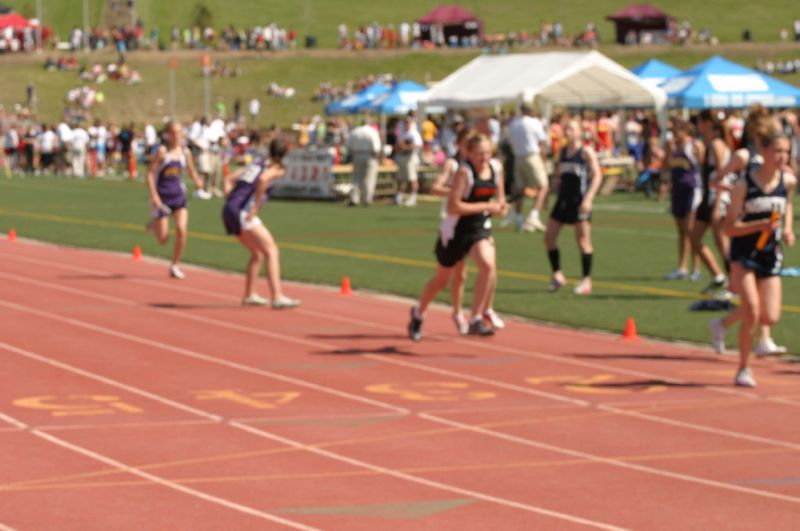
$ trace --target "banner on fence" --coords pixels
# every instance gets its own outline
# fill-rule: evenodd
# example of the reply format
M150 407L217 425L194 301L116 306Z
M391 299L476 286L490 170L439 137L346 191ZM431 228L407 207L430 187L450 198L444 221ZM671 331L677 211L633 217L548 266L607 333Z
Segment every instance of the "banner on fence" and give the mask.
M333 157L327 150L292 149L284 159L286 170L285 176L276 182L271 190L271 196L275 197L298 198L335 199L333 167Z

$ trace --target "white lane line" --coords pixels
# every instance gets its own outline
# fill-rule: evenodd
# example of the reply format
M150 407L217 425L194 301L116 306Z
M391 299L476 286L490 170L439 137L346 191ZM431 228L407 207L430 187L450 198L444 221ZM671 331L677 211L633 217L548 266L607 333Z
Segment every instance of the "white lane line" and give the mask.
M686 427L719 435L725 435L754 442L769 444L794 449L800 449L800 445L796 445L792 443L760 437L734 432L701 426L655 417L641 416L647 420L654 420L666 424L675 425L681 427ZM678 480L691 481L697 483L702 483L708 486L717 486L721 488L729 488L727 484L692 476L688 476L658 469L652 469L648 467L639 467L639 472L652 473ZM545 444L530 440L511 436L503 432L499 432L479 427L472 426L485 435L505 440L526 441L532 445L541 444ZM594 455L595 458L600 460L605 463L630 469L632 467L627 463ZM546 445L554 451L564 453L571 456L573 451L566 448ZM618 411L614 408L607 408L603 410L634 416L640 416L636 413L622 410ZM754 489L749 489L748 493L760 493L757 495L770 497L772 493L765 491L761 491ZM63 321L75 321L75 320L52 314L50 318ZM264 331L251 329L243 327L245 331L252 333L261 333ZM434 422L439 418L427 414L423 417ZM277 335L288 341L292 340L291 336L285 336L270 333L271 336ZM451 426L453 421L442 419L437 423L443 423ZM302 445L303 448L309 448L309 451L328 452L324 450L316 449ZM409 364L413 367L425 370L433 369L423 366L417 366L414 364ZM81 290L75 290L69 289L85 296L92 296L87 292L82 293ZM261 431L246 425L240 425L243 429ZM181 317L187 317L186 315L169 311L167 312ZM224 326L220 322L208 319L208 323L216 323L220 326ZM460 373L452 373L453 376L465 378L465 375L460 375ZM499 383L487 380L487 385L496 385ZM520 392L531 392L531 390L524 388L520 388ZM436 372L450 373L450 371L435 369ZM322 346L328 348L332 347L321 343L316 346ZM462 426L467 427L471 425L456 423ZM394 363L398 360L383 360ZM407 362L399 362L400 365L407 365ZM143 341L142 339L136 338L132 339L136 341ZM103 327L93 327L102 331ZM174 347L167 345L171 351ZM35 284L40 281L30 281ZM118 332L109 329L111 332L118 333ZM0 304L9 304L5 303L0 302ZM193 319L198 316L192 316Z
M747 488L736 485L646 466L569 449L513 435L486 429L479 426L471 425L424 413L419 413L420 417L461 429L499 438L519 444L560 453L566 455L599 463L628 469L687 482L768 498L800 504L800 498L781 494L773 492Z
M456 493L491 503L551 517L601 529L616 530L621 528L588 519L486 494L423 478L359 460L280 436L238 421L227 421L214 414L185 405L173 400L127 384L54 360L42 355L1 342L0 347L15 354L69 371L91 379L105 383L169 406L212 420L218 419L226 425L275 442L380 474L390 476L436 489ZM129 466L117 461L89 450L67 442L29 426L0 412L0 419L6 420L13 425L56 444L71 449L117 468L174 488L188 493L202 494L205 499L218 499L212 496L181 486L170 481ZM272 516L219 498L220 501L231 504L231 508L241 507L259 514ZM311 529L303 526L298 528Z
M772 445L795 450L800 449L800 444L782 440L712 427L624 409L589 402L490 379L449 370L421 365L412 362L375 355L365 355L364 357L384 363L397 365L412 369L469 381L542 398L546 398L581 407L594 408L613 413L673 427L692 430L762 444ZM168 313L179 318L281 340L288 342L295 342L305 345L309 344L315 348L330 349L337 347L320 342L296 339L292 336L257 329L173 310L159 309L150 310ZM79 322L78 326L90 327L94 330L139 342L147 342L161 348L200 359L221 361L215 358L177 347L144 339L108 329L102 329L88 323ZM94 293L53 284L0 273L11 280L68 292L86 297L94 297ZM395 407L381 402L373 401L380 407ZM752 395L737 392L731 394L752 398ZM246 366L241 366L250 372L257 370ZM57 319L72 320L56 315ZM133 304L121 298L122 303ZM365 400L357 395L350 395L360 399ZM372 324L379 329L382 325ZM364 325L371 325L366 320ZM492 345L496 351L498 346ZM472 346L470 342L463 342ZM325 316L319 313L320 318Z
M291 528L309 531L316 530L315 528L274 515L191 488L171 481L147 472L81 446L74 444L32 427L0 411L0 418L25 430L29 433L50 443L128 473L190 496L246 514Z
M398 414L407 414L409 410L348 393L284 375L223 359L167 344L159 341L147 339L90 323L48 312L0 300L0 305L23 312L51 319L55 319L68 324L144 345L175 353L195 359L262 376L301 387L355 401L390 410ZM54 284L32 280L0 273L0 278L6 278L25 283L85 296L92 297L94 293L64 287ZM154 309L154 311L173 314L171 311ZM279 334L273 334L269 337L279 338ZM319 344L315 344L315 348L319 348ZM214 323L213 319L208 321L210 323Z

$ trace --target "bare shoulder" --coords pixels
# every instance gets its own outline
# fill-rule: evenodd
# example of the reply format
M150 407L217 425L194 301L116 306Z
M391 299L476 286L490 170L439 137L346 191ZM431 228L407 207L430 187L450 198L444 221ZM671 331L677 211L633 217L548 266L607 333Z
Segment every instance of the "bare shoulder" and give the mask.
M784 179L785 185L789 188L793 189L796 188L797 184L797 176L793 173L790 171L784 174Z

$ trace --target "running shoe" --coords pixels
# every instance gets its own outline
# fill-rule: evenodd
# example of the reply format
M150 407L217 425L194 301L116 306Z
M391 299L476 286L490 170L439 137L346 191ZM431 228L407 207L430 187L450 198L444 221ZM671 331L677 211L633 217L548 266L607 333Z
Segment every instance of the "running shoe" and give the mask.
M689 277L689 272L677 269L667 274L665 277L666 280L687 280Z
M726 352L725 343L726 329L723 324L722 319L713 319L710 324L712 339L712 345L715 352L719 354L725 354Z
M727 289L723 289L713 295L713 299L719 301L731 301L735 295L731 291Z
M418 314L418 310L417 306L412 306L410 313L410 320L407 328L408 332L409 338L416 342L420 341L422 337L422 326L423 322L422 317Z
M277 310L294 308L300 306L301 302L300 300L290 298L285 296L282 296L272 301L271 305L272 309Z
M490 323L494 329L500 330L505 327L505 323L491 307L485 311L483 316L484 320Z
M726 290L728 286L728 278L723 276L722 279L712 279L710 283L700 292L706 294L711 294L722 290Z
M257 294L252 294L254 295L247 296L242 299L242 305L247 306L265 306L269 304L269 299L264 298Z
M693 282L697 282L701 280L702 276L702 272L696 270L691 273L689 280Z
M762 339L757 345L753 351L755 355L760 357L772 355L784 354L787 352L787 348L783 346L778 346L771 337L766 339Z
M452 314L452 319L460 335L467 335L469 331L469 324L466 318L463 313L460 312Z
M737 373L735 379L735 386L755 388L757 385L750 368L741 368Z
M469 335L475 335L485 337L494 335L494 330L485 324L485 322L481 319L473 319L469 324L469 329L468 331Z
M181 280L185 279L186 276L182 271L176 264L172 264L169 269L169 276L172 278L176 279Z
M590 295L592 290L591 280L587 278L582 280L575 286L574 293L577 295Z
M548 289L548 291L552 293L558 291L564 284L565 283L557 279L558 278L552 277Z

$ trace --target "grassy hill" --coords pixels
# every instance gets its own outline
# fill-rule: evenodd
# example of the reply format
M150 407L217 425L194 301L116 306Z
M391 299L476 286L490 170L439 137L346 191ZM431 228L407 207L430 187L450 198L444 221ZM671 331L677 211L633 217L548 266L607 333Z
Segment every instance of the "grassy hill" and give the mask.
M339 84L363 74L388 72L422 82L439 80L474 57L474 52L366 52L362 53L319 50L310 52L216 54L215 58L232 67L239 66L243 74L238 78L213 78L211 82L212 102L222 96L229 111L237 97L244 102L255 96L262 101L262 124L276 123L283 126L293 124L302 116L323 113L323 104L311 101L312 94L322 80ZM129 55L129 64L141 72L144 82L134 87L108 82L98 87L106 96L106 102L94 110L95 114L118 122L131 120L140 124L147 119L157 120L168 113L168 66L171 53L142 52ZM76 73L46 72L42 67L43 57L34 55L0 58L9 69L13 65L14 75L0 78L0 103L7 107L24 100L26 84L30 81L36 86L39 100L39 113L45 120L52 121L61 116L67 90L82 85ZM669 48L647 52L610 47L603 51L625 66L633 66L653 55L679 67L686 67L706 59L713 51L746 65L752 65L757 57L800 57L800 45L775 53L776 45L754 45L748 47L730 46L728 51L703 47L676 50ZM178 89L177 110L180 119L185 120L203 112L203 85L197 51L178 53L177 84ZM264 89L273 81L283 86L293 86L297 93L293 99L268 98ZM78 54L79 60L114 61L116 55L108 53L88 56ZM783 79L800 85L800 74Z
M275 22L286 27L296 27L300 36L315 35L322 47L334 47L336 42L336 28L341 21L352 27L374 21L387 24L413 20L424 14L438 3L425 0L407 0L400 2L381 0L349 0L345 2L328 0L135 0L137 13L148 29L155 24L164 36L173 25L184 26L191 24L193 11L198 4L204 4L211 12L215 26L227 25L246 26ZM763 0L756 2L737 0L718 0L706 3L689 0L657 0L652 2L675 17L690 20L695 28L707 27L724 42L738 41L744 28L749 28L757 41L776 41L781 28L791 29L792 20L799 15L796 0ZM626 4L615 0L597 0L591 3L580 0L563 0L556 2L521 0L504 0L489 3L484 0L460 0L456 1L484 19L486 31L493 32L536 28L543 20L561 21L567 33L576 33L590 21L597 23L604 42L613 41L613 26L603 18ZM83 0L41 0L44 23L52 27L63 37L73 25L81 26ZM6 0L2 2L32 16L35 14L35 0ZM105 0L89 0L91 25L100 22Z

